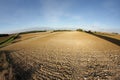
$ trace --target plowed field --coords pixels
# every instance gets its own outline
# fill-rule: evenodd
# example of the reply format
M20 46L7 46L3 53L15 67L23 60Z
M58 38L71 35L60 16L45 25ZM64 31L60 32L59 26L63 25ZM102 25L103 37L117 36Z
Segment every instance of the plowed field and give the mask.
M10 59L14 72L16 80L120 80L120 46L117 45L108 41L95 36L87 33L81 32L72 31L70 32L59 32L40 34L42 33L36 34L38 35L34 34L30 38L24 39L24 35L22 38L21 36L21 41L18 42L10 45L1 49L1 50L5 51Z

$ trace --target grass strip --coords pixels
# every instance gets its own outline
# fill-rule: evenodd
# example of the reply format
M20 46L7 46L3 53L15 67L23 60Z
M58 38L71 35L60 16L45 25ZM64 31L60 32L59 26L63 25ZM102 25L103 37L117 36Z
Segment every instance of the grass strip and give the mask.
M6 46L7 44L11 42L15 39L18 38L16 37L20 35L18 34L16 34L7 39L1 42L0 43L0 47Z

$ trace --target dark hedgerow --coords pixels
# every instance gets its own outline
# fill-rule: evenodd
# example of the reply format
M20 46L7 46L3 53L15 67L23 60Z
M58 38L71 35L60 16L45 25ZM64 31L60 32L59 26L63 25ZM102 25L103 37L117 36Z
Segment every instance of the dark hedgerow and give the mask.
M83 31L83 29L76 29L76 31Z
M46 32L46 30L42 30L40 31L28 31L19 33L19 34L23 34L32 33L42 32Z
M4 37L9 36L9 34L0 34L0 37Z

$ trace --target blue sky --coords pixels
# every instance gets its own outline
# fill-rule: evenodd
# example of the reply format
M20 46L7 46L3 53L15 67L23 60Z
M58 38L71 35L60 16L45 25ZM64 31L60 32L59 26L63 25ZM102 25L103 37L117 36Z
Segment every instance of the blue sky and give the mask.
M81 28L89 30L89 29L98 31L102 31L119 32L120 34L120 0L0 0L0 33L5 33L14 31L19 30L30 28L41 27L48 27L56 29L57 28L69 29Z

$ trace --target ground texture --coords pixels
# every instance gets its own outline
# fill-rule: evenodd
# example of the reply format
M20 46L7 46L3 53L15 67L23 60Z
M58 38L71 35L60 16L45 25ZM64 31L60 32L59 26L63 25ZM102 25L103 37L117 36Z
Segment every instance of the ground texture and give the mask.
M70 31L72 32L65 32L41 33L28 35L32 37L29 37L25 38L25 34L22 39L18 42L10 45L1 49L1 51L4 51L9 59L9 61L12 66L14 75L16 79L17 80L120 80L120 46L117 45L103 39L102 39L90 34L82 32Z

